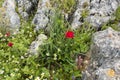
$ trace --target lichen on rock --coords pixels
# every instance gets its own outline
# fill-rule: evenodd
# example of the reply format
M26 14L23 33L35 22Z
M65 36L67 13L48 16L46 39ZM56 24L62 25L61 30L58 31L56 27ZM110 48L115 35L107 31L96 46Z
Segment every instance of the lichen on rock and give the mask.
M93 35L93 45L91 47L91 58L90 63L86 71L83 72L83 76L82 80L119 80L120 78L119 71L120 73L120 32L115 31L111 28L109 28L103 31L97 32Z

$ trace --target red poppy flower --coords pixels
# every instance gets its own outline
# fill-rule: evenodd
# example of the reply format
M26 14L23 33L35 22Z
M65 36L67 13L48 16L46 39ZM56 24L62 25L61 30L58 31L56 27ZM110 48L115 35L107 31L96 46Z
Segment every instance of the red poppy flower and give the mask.
M10 35L10 32L8 32L4 35L7 37L11 36Z
M12 47L13 45L12 41L11 43L10 41L8 44L9 47Z
M74 36L74 32L72 31L67 31L65 35L66 38L73 38Z

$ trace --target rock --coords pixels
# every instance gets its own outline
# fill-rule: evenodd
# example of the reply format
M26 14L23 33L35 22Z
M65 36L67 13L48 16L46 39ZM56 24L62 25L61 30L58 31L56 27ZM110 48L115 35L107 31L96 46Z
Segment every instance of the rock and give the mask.
M109 28L103 31L97 32L93 35L93 45L91 47L91 51L90 49L91 56L90 63L85 71L83 71L82 76L83 74L82 79L83 80L120 80L120 32L115 31L111 28Z
M28 0L16 0L18 6L18 10L19 14L23 17L22 18L27 20L29 16L28 13L30 13L30 11L32 7L32 3Z
M18 30L20 26L20 19L18 14L17 14L15 10L16 6L15 0L6 0L3 5L4 9L5 7L6 13L6 14L8 18L10 21L11 25L10 25L12 29L14 29Z
M95 27L99 27L104 23L108 21L109 19L113 18L112 14L116 11L117 7L120 5L120 1L118 0L79 0L78 2L77 9L74 14L73 16L73 20L72 25L71 23L73 29L75 29L79 27L81 25L82 25L83 22L79 20L82 18L81 14L82 16L82 11L85 10L86 10L90 13L87 14L87 17L84 18L84 21L86 21L93 25Z
M10 30L10 21L6 14L6 9L3 7L1 7L0 10L0 33L4 34Z
M36 40L31 43L29 51L30 54L38 54L38 51L37 51L40 45L43 45L44 42L47 38L47 36L43 34L40 34L36 39Z
M28 20L29 15L34 12L32 11L35 11L35 8L39 0L16 0L18 7L18 11L20 15L21 15L24 20Z
M50 1L48 0L41 0L43 1L39 1L38 6L37 12L36 15L35 15L33 20L32 23L35 24L36 28L34 29L38 31L39 29L43 29L46 28L47 25L49 21L50 21L49 16L52 16L54 13L53 14L50 6Z
M90 0L78 0L77 8L74 14L73 15L73 21L71 25L73 29L75 29L79 27L81 25L82 25L83 22L80 21L80 18L82 18L82 11L89 8L88 4L89 5L90 4ZM84 6L83 8L83 4L86 4L85 8Z

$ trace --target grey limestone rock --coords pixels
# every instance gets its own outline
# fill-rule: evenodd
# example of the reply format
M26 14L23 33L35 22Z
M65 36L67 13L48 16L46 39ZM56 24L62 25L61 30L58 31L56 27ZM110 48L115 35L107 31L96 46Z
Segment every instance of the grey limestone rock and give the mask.
M32 7L32 3L28 0L15 0L17 1L18 9L19 14L23 17L21 18L28 19L29 15L28 14L30 11Z
M36 28L35 27L36 32L37 30L46 28L47 25L50 20L49 17L52 16L53 16L53 12L51 8L50 7L50 1L48 0L41 0L40 2L39 0L38 7L36 14L37 15L35 15L33 20L32 23L35 24Z
M16 0L19 14L21 15L24 20L28 20L29 15L34 11L35 11L35 8L38 3L39 0Z
M38 36L35 41L32 42L30 46L29 53L32 54L38 54L38 49L40 45L42 45L47 38L47 36L43 34L42 34L38 35Z
M13 29L17 29L16 30L20 27L20 20L19 16L16 12L15 10L16 6L15 0L6 0L3 5L3 7L4 7L6 11L6 15L10 21L11 25L12 30Z
M91 24L95 27L99 27L104 23L108 21L109 19L113 19L115 18L111 15L114 13L118 6L120 6L120 0L78 0L78 3L77 8L73 16L72 28L74 29L80 27L78 26L82 25L83 22L80 21L81 16L82 18L81 14L82 16L82 11L86 9L89 13L88 14L86 18L84 18L84 21L90 22L90 24Z
M115 31L111 28L109 28L103 31L97 32L93 35L93 46L92 44L90 52L91 54L91 58L90 63L85 71L83 71L83 72L82 76L83 74L82 80L120 80L120 32Z
M82 16L82 11L86 9L89 9L89 6L88 5L90 4L90 0L78 0L77 8L73 16L73 21L71 25L73 29L75 29L79 27L81 25L82 25L83 22L80 21L80 19ZM83 4L87 4L86 5L83 9Z

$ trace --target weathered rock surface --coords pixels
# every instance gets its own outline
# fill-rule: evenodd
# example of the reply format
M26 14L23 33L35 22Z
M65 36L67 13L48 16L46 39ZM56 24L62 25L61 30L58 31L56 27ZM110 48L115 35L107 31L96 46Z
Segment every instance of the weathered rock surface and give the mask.
M120 80L120 32L115 31L111 28L109 28L103 31L97 32L93 35L93 45L91 47L91 58L90 63L86 70L83 73L83 75L82 80Z
M81 25L83 25L81 24L85 21L91 22L89 23L96 27L100 27L103 23L107 22L109 19L113 19L113 16L112 15L120 4L120 0L79 0L78 3L77 8L73 16L73 20L72 25L71 23L73 29L77 28L78 27ZM88 16L81 21L80 19L82 18L82 11L84 11L87 10L88 12Z
M47 36L43 34L42 34L38 35L38 36L35 41L32 42L30 46L29 53L32 54L38 54L38 49L40 45L42 45L47 38Z
M21 15L23 19L28 20L28 18L31 13L33 13L34 10L35 12L35 8L37 5L39 0L16 0L19 14Z
M10 25L12 29L18 29L20 26L20 19L18 15L15 10L16 9L16 5L15 0L6 0L3 5L4 9L5 7L6 13L6 14L8 18L10 21L11 25Z
M53 12L50 7L50 1L48 0L41 0L43 1L39 1L38 6L37 12L33 20L33 25L34 23L36 27L35 30L43 29L46 28L47 25L50 20L49 17L53 15L52 11Z
M83 22L79 20L81 19L79 18L82 18L82 11L89 8L88 4L89 6L90 2L90 0L78 0L77 8L73 16L73 21L71 25L73 29L75 29L79 27L81 25L82 25ZM87 5L84 7L83 8L83 4L85 4L86 2Z
M46 27L50 20L50 16L53 16L54 12L51 9L51 7L50 0L6 0L4 3L4 7L8 8L7 9L7 13L9 14L10 20L12 24L12 26L20 26L20 20L18 14L15 12L18 12L20 16L21 15L23 19L28 20L31 14L34 14L36 12L36 13L33 19L32 23L35 24L36 28L35 29L37 30L46 28ZM112 15L120 4L120 0L77 0L78 2L77 1L78 5L77 3L76 11L75 11L73 16L73 20L71 24L72 28L75 29L81 25L82 25L82 23L86 21L93 25L93 26L98 27L99 27L106 22L108 22L109 19L114 19L114 17ZM87 16L82 17L85 13ZM36 10L37 8L37 13ZM17 5L17 9L16 7ZM15 11L16 10L18 11Z

